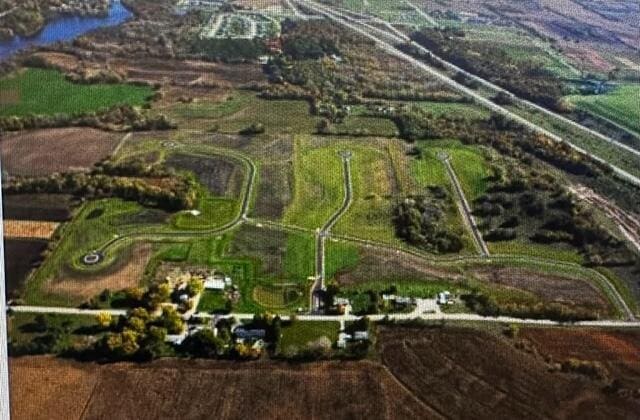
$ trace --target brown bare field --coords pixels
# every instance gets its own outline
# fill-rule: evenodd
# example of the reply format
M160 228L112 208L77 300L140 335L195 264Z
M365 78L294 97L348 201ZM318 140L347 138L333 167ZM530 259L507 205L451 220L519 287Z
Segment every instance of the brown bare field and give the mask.
M41 263L42 259L42 252L47 248L48 241L44 240L24 239L5 239L4 243L5 261L4 272L5 270L6 292L9 299L18 298L24 283L32 269Z
M57 228L59 223L44 221L18 220L8 220L4 219L4 236L10 238L28 238L49 239Z
M81 65L81 61L75 56L70 54L55 52L39 52L32 55L44 60L47 64L51 65L64 72L71 72L77 70Z
M260 66L256 64L228 64L197 61L163 60L150 58L137 60L114 60L110 63L111 67L119 73L125 75L129 81L139 81L149 83L158 83L182 86L227 87L237 84L264 81L265 79Z
M384 328L378 338L380 356L392 374L422 401L424 405L446 418L536 419L549 418L590 418L611 419L633 418L640 410L640 400L603 392L601 383L580 375L551 371L548 364L540 358L517 349L512 342L493 333L474 329L452 328Z
M114 150L121 138L122 134L109 133L89 128L62 128L60 129L46 129L22 132L17 134L7 135L0 139L0 151L3 162L3 169L14 175L35 176L67 171L80 170L87 170L97 162L105 158Z
M5 194L3 198L3 214L6 219L25 220L34 220L39 221L43 220L55 222L60 222L69 220L72 215L73 197L69 195L59 194L30 194L8 195Z
M549 328L527 328L518 333L520 337L532 343L540 354L558 362L574 359L586 361L595 361L604 365L610 376L610 380L618 380L623 387L633 390L640 390L640 331L634 330L588 330Z
M87 299L97 295L106 289L113 291L121 290L126 288L138 286L143 276L144 270L152 254L152 246L148 244L135 245L131 251L121 256L121 263L117 263L116 267L112 269L107 273L90 276L84 276L77 278L70 276L48 283L46 287L46 292L54 294L78 298Z
M398 254L394 251L388 250L369 248L360 248L360 262L355 269L337 274L336 278L339 284L343 286L347 286L370 281L372 279L379 279L392 278L399 281L403 279L409 280L424 279L425 283L432 279L444 279L454 281L462 280L462 276L455 271L443 267L431 265L420 258L405 254Z
M10 359L10 377L11 417L15 419L44 420L63 420L80 419L87 401L90 397L99 379L94 365L67 362L47 356L41 357Z
M556 275L533 272L529 270L520 268L509 268L484 267L473 270L476 277L482 281L493 284L525 290L534 294L547 302L554 302L579 305L587 307L607 313L611 310L609 303L601 291L588 281Z
M43 357L11 359L12 418L17 420L46 418L135 419L180 419L189 418L246 419L306 418L317 419L351 419L355 418L412 419L424 417L427 413L421 404L388 374L384 367L370 362L322 363L295 365L266 361L246 363L212 361L164 360L145 365L120 364L110 365L83 364L66 360Z

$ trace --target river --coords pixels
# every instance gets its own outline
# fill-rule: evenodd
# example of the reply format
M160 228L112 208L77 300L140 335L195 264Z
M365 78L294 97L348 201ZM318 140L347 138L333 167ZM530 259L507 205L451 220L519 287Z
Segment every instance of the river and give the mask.
M132 12L123 6L120 0L113 0L107 16L101 17L63 16L57 18L46 24L44 28L37 34L31 37L22 38L18 36L9 41L4 41L0 42L0 60L9 57L19 51L35 45L45 45L61 41L69 41L75 38L93 30L104 27L117 26L133 16Z

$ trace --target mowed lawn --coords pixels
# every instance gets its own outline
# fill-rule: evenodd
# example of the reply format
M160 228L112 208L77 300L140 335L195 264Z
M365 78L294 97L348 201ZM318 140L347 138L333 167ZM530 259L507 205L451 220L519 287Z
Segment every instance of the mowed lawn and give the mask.
M0 111L0 116L22 116L32 114L50 115L59 114L71 114L96 111L117 105L126 104L137 106L143 105L153 93L153 88L145 86L137 86L129 84L78 84L68 81L60 71L29 68L0 79Z
M476 147L464 145L458 141L450 140L442 141L422 141L417 144L423 151L422 160L415 163L413 169L416 180L421 186L436 185L449 185L449 179L445 167L437 157L438 152L444 152L448 154L452 166L461 184L468 201L471 202L486 192L488 184L489 170L486 160L481 151Z
M291 347L295 347L299 349L306 346L309 343L317 340L322 337L328 337L333 344L337 340L339 331L340 323L333 321L296 321L291 324L287 325L282 328L282 335L279 346L281 351L286 351Z
M640 134L640 84L625 84L620 86L611 92L603 95L580 95L570 96L569 100L577 105L578 107L609 119Z

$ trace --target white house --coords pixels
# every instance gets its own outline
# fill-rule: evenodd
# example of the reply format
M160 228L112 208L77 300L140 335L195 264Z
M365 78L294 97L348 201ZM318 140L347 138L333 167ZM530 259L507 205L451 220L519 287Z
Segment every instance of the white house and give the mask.
M444 305L449 303L451 298L451 295L449 291L445 291L437 294L437 303L440 305Z
M369 338L368 331L355 331L353 336L354 340L358 341L362 341L370 339Z
M340 348L346 348L346 346L347 342L351 340L352 336L349 334L340 331L337 342L337 347Z
M212 276L205 278L204 284L204 288L207 290L214 290L223 291L225 288L225 280L223 279L216 278Z

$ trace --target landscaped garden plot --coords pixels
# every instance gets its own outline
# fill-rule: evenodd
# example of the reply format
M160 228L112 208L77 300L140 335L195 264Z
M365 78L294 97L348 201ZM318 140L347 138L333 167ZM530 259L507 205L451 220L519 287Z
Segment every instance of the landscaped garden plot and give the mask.
M0 107L0 116L22 116L32 114L54 115L59 113L68 114L87 112L92 112L111 107L115 105L127 104L139 106L143 105L154 92L150 87L125 84L77 84L67 81L63 74L54 70L32 69L30 68L10 75L0 79L0 97L14 99Z
M623 84L607 94L597 95L570 96L569 100L574 103L580 108L609 119L640 134L640 84Z
M90 128L60 128L28 131L4 136L0 141L0 149L2 157L3 170L12 175L37 176L70 171L86 170L91 168L97 162L109 156L124 135L116 133L110 133Z

